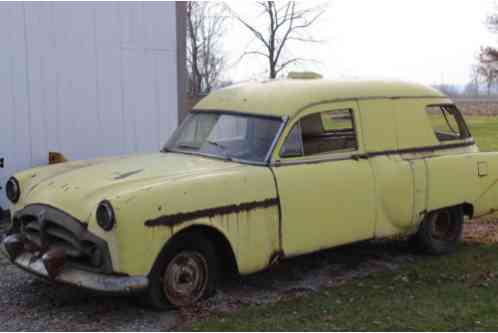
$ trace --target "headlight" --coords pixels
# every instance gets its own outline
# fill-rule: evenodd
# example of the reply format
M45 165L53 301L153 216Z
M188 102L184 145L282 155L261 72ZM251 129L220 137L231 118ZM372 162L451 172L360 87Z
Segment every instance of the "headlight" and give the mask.
M9 200L14 204L18 202L20 195L20 187L18 181L13 177L11 177L8 181L6 185L6 195Z
M115 223L115 215L112 206L109 201L105 200L99 204L99 205L97 209L96 216L97 222L98 224L103 230L108 231L112 230L113 227Z

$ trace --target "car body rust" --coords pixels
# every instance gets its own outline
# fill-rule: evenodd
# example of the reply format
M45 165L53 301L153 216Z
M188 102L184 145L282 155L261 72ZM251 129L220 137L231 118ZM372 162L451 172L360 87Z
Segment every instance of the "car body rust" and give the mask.
M218 207L204 209L183 213L178 213L170 215L164 215L154 219L148 220L144 223L146 227L165 226L174 226L184 222L206 217L211 218L219 215L236 214L249 211L260 208L266 208L280 204L278 198L270 198L259 201L255 201L246 203L234 204Z

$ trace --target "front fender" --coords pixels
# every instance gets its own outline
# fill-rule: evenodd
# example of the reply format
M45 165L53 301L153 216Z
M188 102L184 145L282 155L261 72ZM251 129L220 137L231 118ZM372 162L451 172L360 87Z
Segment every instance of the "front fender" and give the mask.
M237 168L206 174L179 178L165 182L150 184L126 193L122 192L110 199L115 211L117 223L111 232L105 232L92 221L89 226L90 230L108 242L115 271L132 275L146 275L151 269L163 246L176 234L192 226L207 226L215 229L225 236L231 246L241 273L249 273L263 269L268 263L270 258L278 249L278 234L279 222L277 193L271 172L267 167L251 166L242 166Z

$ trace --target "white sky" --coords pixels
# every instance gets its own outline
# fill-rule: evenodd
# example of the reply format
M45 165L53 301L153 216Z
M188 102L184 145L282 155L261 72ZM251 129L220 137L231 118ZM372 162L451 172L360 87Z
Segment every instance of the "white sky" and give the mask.
M313 70L319 72L326 78L391 78L430 84L444 83L463 84L469 81L471 67L481 46L498 44L498 36L489 33L484 23L487 15L495 8L494 0L333 0L328 2L327 11L311 29L312 36L323 41L319 44L292 44L292 56L317 59L320 63L305 63L293 69L300 70ZM241 26L232 22L229 27L224 45L229 63L227 70L227 78L237 81L265 78L265 63L263 58L252 56L236 61L244 51L254 49L258 44L252 36ZM253 2L230 2L230 8L246 17L255 16L259 13Z

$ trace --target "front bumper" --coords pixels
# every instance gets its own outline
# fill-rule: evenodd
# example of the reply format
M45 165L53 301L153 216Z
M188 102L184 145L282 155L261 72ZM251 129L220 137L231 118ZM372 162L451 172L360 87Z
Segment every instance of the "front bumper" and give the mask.
M147 277L133 277L94 273L70 267L65 267L55 274L47 272L47 265L42 258L38 257L31 253L25 252L18 254L15 258L10 255L4 245L5 239L1 246L1 252L14 264L24 270L46 279L87 289L100 292L124 294L122 293L137 293L146 289L149 282Z

